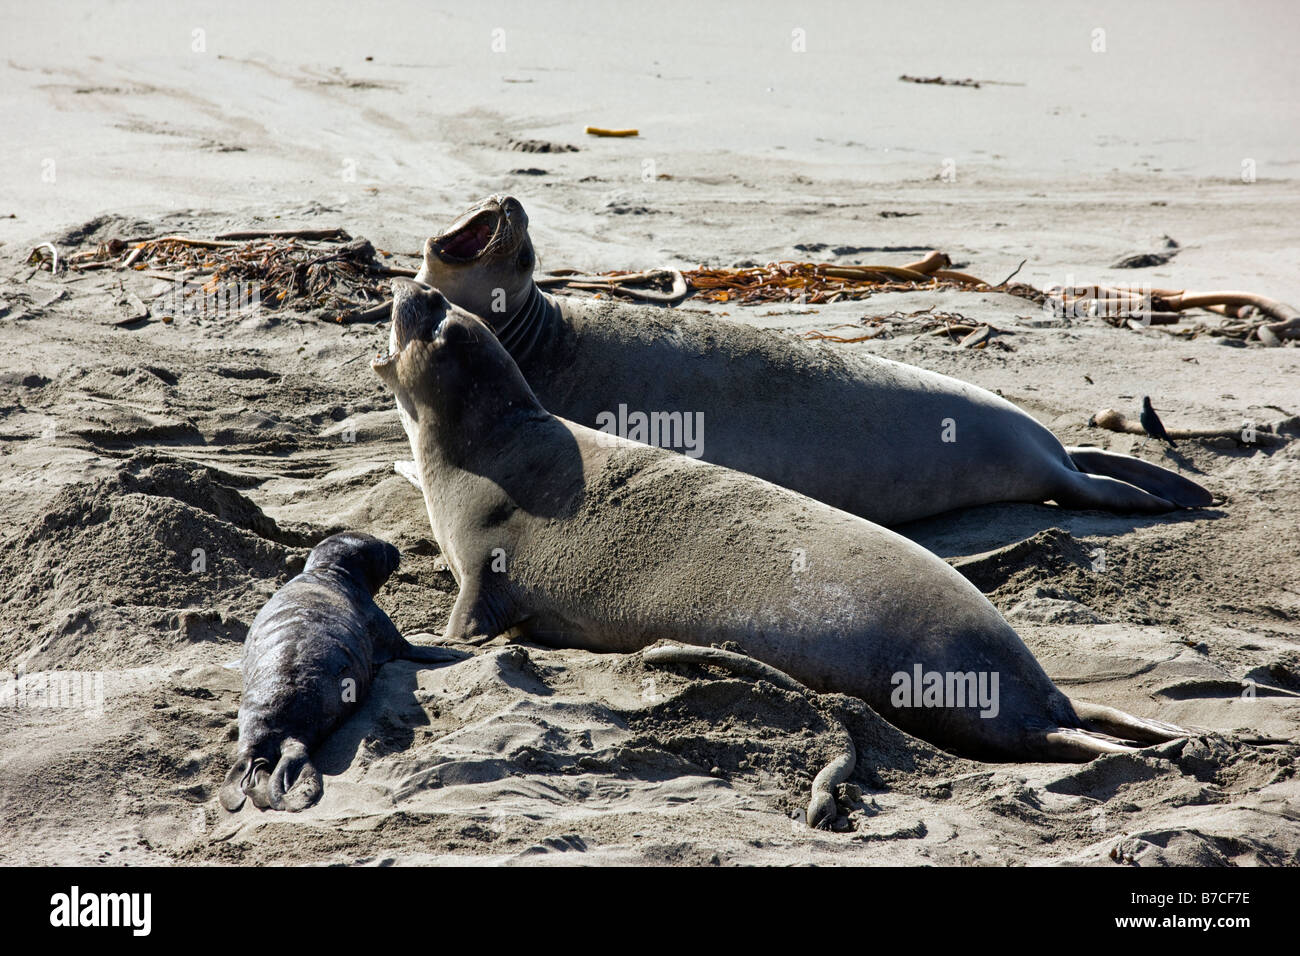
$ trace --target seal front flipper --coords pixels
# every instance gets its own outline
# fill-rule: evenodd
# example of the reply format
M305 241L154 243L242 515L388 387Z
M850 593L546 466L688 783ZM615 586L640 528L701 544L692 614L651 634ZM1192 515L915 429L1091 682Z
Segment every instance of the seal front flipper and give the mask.
M474 582L463 586L452 610L443 640L474 644L483 643L498 636L511 628L517 622L510 602L489 588Z
M383 649L382 657L376 656L377 663L382 663L392 660L408 660L421 663L435 664L456 662L470 656L465 652L435 645L414 644L405 638L387 616L376 607L377 619L373 625L378 634L375 639L375 647ZM412 636L431 639L436 642L432 635L424 633Z
M435 644L413 643L402 637L396 658L423 663L454 663L473 656L470 652L442 646ZM422 633L411 636L435 639L432 634Z
M400 460L394 462L394 468L395 472L405 478L418 490L423 492L423 488L421 484L417 467L414 461L408 460Z

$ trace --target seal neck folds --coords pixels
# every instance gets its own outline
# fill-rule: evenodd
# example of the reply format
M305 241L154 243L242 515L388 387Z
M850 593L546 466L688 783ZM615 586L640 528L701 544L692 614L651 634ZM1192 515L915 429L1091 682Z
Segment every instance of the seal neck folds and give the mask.
M505 318L500 320L491 315L486 317L498 339L518 364L522 364L537 355L561 318L559 306L533 282L523 303Z

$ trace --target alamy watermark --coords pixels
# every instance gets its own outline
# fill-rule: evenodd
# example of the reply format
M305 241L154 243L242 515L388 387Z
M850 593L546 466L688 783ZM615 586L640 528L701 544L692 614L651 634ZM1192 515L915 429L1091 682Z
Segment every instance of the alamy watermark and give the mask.
M925 671L921 663L916 663L911 673L904 671L895 672L890 678L894 687L890 700L893 706L899 708L979 708L981 718L993 719L999 714L999 672L953 672Z
M68 893L56 893L50 899L51 910L49 920L51 926L58 928L95 927L116 927L129 928L136 937L151 935L152 894L147 892L100 893L82 892L79 886L72 885Z
M89 717L101 717L104 712L104 672L51 671L47 672L22 673L0 680L0 709L80 709Z
M216 319L230 317L242 311L258 307L262 302L260 282L241 281L221 282L210 287L193 282L178 281L172 284L170 290L153 301L153 307L169 313L175 318L187 317Z
M597 414L596 421L599 432L656 447L679 450L689 457L700 458L703 454L704 412L660 411L648 412L629 410L627 404L620 404L617 411L602 411Z

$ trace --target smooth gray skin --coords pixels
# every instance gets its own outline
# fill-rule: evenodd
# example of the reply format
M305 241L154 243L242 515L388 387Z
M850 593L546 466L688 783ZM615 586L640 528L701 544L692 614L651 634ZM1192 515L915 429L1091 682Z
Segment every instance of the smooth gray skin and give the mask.
M783 671L815 690L855 694L900 728L954 752L978 758L1074 760L1131 749L1128 744L1090 731L1101 730L1148 742L1175 738L1184 732L1102 708L1088 708L1089 720L1057 689L1016 634L978 590L946 563L894 532L758 478L595 431L552 415L543 408L509 355L483 323L425 286L394 281L394 350L371 363L406 414L432 532L461 588L446 629L447 640L479 642L512 630L544 645L630 653L663 639L701 646L735 640L743 653ZM891 676L917 664L926 670L999 673L999 713L984 719L975 707L894 707Z
M400 555L394 546L365 533L347 532L328 537L311 551L303 571L273 595L255 618L246 637L243 660L244 687L239 709L239 745L237 757L221 788L220 799L227 811L238 811L248 796L259 809L301 811L317 801L322 793L321 776L308 757L309 751L336 729L365 698L381 665L399 657L439 663L457 656L443 648L423 648L408 644L372 597L399 565Z
M1045 426L997 395L959 380L901 363L804 341L715 316L609 301L558 298L543 294L533 281L535 258L522 205L512 197L492 196L475 205L442 235L428 240L417 281L436 287L452 302L486 321L517 363L544 407L567 419L596 428L600 412L617 412L620 403L640 412L704 412L703 459L766 479L875 522L892 525L962 507L1001 501L1054 502L1066 507L1152 514L1213 503L1208 491L1175 473L1133 457L1091 449L1067 450Z

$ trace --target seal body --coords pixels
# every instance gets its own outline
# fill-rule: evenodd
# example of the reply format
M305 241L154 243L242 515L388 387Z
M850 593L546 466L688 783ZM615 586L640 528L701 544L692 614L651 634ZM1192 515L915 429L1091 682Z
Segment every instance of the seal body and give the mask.
M485 320L517 363L542 405L554 414L589 427L607 428L624 414L669 422L667 442L662 427L649 441L760 477L872 521L892 525L962 507L1001 501L1054 502L1066 507L1149 513L1211 504L1209 492L1178 474L1133 457L1091 449L1067 450L1047 428L1000 396L957 379L893 361L794 338L711 315L610 301L546 296L532 281L535 259L523 207L512 197L491 197L471 208L447 233L429 240L417 280L437 287L450 301ZM672 439L680 421L700 423L691 449Z
M778 668L816 690L855 694L902 729L959 754L988 759L1082 759L1131 747L1109 733L1140 741L1172 739L1180 730L1104 709L1079 710L1056 688L1018 636L979 591L946 563L892 531L759 478L589 429L546 413L510 357L482 322L449 304L437 291L395 281L394 353L373 363L406 413L433 533L461 587L446 633L454 640L483 640L514 629L540 643L628 653L664 639L698 645L732 641L747 655ZM932 674L968 689L970 694L926 700L923 687L900 689L900 677L929 684Z
M372 598L397 567L401 556L395 547L367 534L348 532L326 538L311 551L303 571L273 595L255 618L246 637L243 658L243 691L238 714L239 740L237 757L220 790L220 800L227 810L238 811L247 796L261 809L301 810L315 802L323 792L321 778L308 753L338 727L364 699L381 664L400 657L445 659L440 651L431 654L408 643Z

